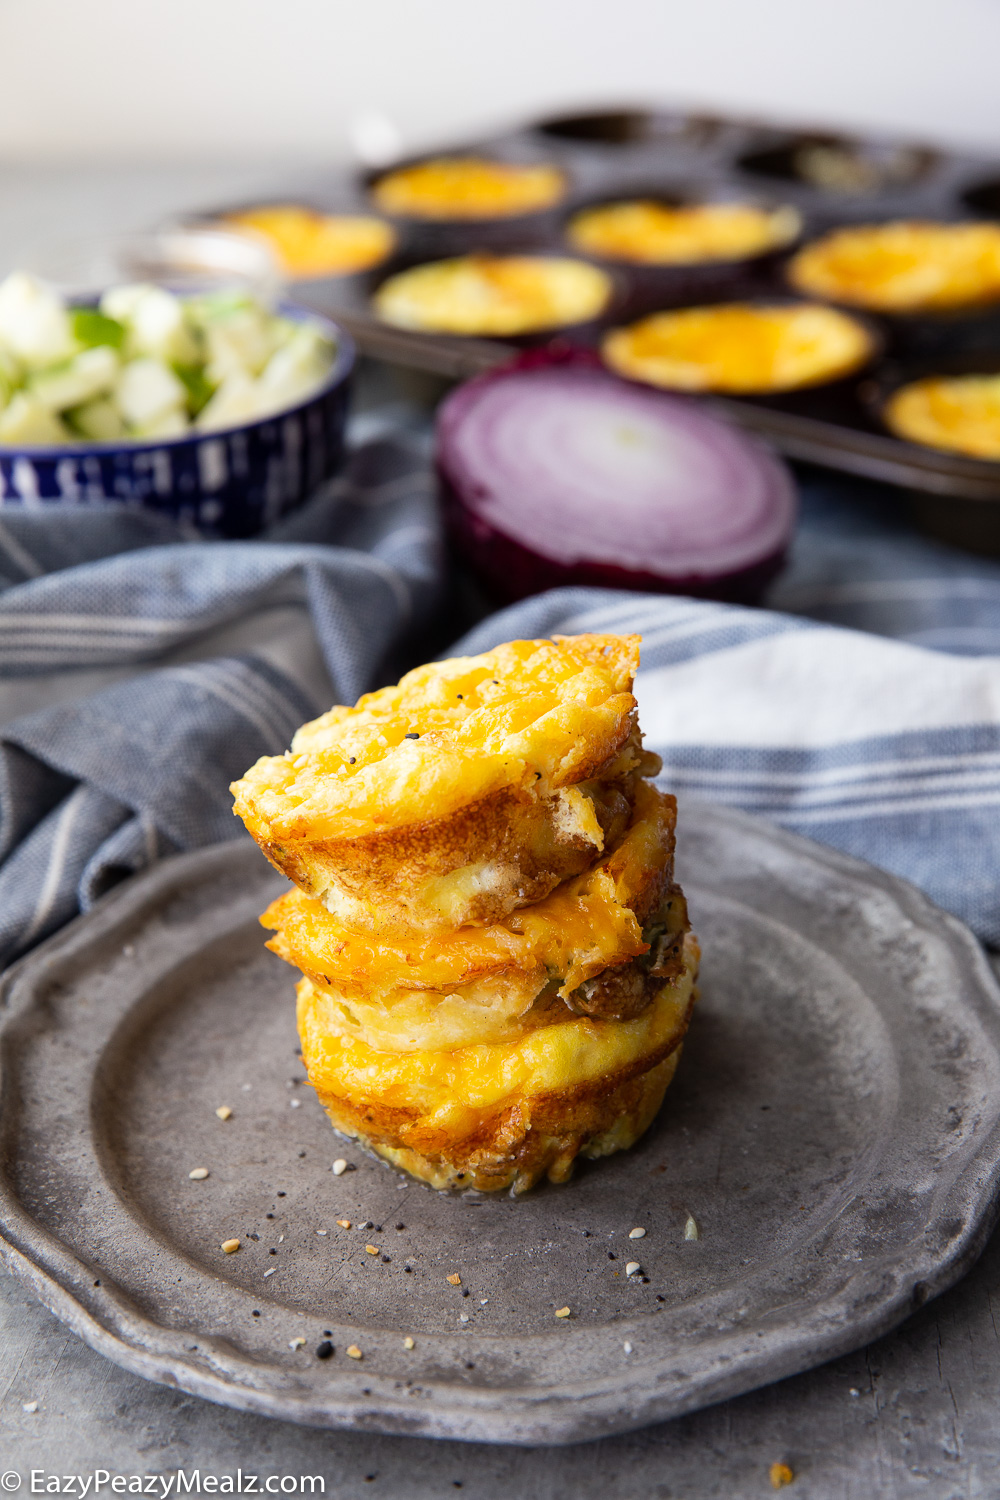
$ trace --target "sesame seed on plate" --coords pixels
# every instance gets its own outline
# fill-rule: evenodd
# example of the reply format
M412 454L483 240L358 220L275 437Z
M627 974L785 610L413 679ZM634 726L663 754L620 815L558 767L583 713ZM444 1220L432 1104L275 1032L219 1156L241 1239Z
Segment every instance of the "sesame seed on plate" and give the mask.
M333 1163L332 1170L334 1175L339 1176L343 1174L347 1169L348 1162L344 1159L338 1159Z
M327 1236L328 1232L326 1229L318 1229L315 1231L318 1236L324 1237Z
M470 1320L468 1314L463 1313L459 1315L459 1321L464 1324L467 1324Z
M22 1403L22 1409L25 1413L32 1414L38 1412L39 1402L36 1400L26 1402Z
M363 1351L355 1344L348 1346L346 1352L349 1357L353 1359L359 1360L363 1358Z
M289 1106L292 1108L299 1108L301 1105L301 1099L294 1098L289 1101Z
M218 1118L223 1121L227 1121L232 1117L233 1111L228 1105L222 1105L216 1108L215 1113Z
M636 1240L644 1238L646 1234L645 1228L641 1227L635 1227L629 1231L629 1238L632 1240Z
M412 1350L415 1346L415 1340L410 1336L406 1336L403 1341L403 1347L407 1350Z
M700 1232L698 1224L693 1215L689 1214L686 1221L684 1232L684 1239L696 1241L700 1238Z
M641 1266L639 1262L631 1261L626 1266L626 1276L632 1276L641 1270Z
M555 1311L555 1317L562 1319L568 1319L571 1315L571 1308L567 1305Z
M237 1238L230 1238L225 1240L221 1244L221 1249L227 1254L231 1254L237 1252L240 1248L240 1240Z
M352 1222L348 1219L338 1219L337 1222L338 1226L349 1230L352 1226Z
M275 1274L276 1268L271 1268L264 1272L264 1280Z
M633 1347L630 1341L625 1341L623 1344L623 1351L627 1354L633 1353Z
M197 1167L190 1171L188 1175L191 1180L199 1181L207 1179L209 1175L209 1170L204 1167Z
M458 1272L448 1275L446 1279L448 1283L454 1286L461 1286L461 1278Z
M296 1337L289 1341L289 1346L294 1352L305 1346L306 1341L304 1337Z

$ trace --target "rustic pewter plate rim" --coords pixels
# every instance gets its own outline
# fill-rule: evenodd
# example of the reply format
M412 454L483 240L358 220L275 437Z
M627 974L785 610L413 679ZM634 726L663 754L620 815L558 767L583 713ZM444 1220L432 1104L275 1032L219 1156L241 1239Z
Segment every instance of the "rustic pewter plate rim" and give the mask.
M698 1408L821 1363L886 1332L914 1308L953 1285L980 1253L997 1214L1000 1155L1000 1109L996 1103L977 1144L935 1204L936 1215L890 1253L875 1256L847 1279L840 1267L829 1286L796 1297L764 1328L707 1327L699 1347L647 1352L658 1337L647 1316L615 1323L614 1338L633 1336L647 1348L634 1364L609 1370L607 1378L541 1386L472 1387L438 1377L434 1401L415 1407L401 1398L398 1381L365 1368L332 1370L315 1364L295 1373L243 1356L223 1339L201 1339L193 1351L190 1333L163 1327L141 1312L117 1287L102 1284L99 1260L90 1267L26 1210L10 1180L8 1151L0 1161L0 1256L46 1305L95 1350L135 1373L219 1403L309 1425L516 1443L565 1443L622 1431ZM904 882L850 858L732 810L687 804L685 826L757 841L772 858L803 862L816 874L867 886L878 899L890 899L917 931L934 934L953 960L962 991L951 998L988 1032L996 1062L1000 1057L1000 992L980 947L967 929ZM110 940L115 931L155 904L157 896L216 872L238 870L260 856L241 841L170 860L120 889L7 972L0 986L0 1116L18 1108L8 1065L11 1027L31 1009L36 986L70 953ZM482 1342L511 1342L541 1351L573 1330L577 1337L607 1337L607 1328L581 1326L554 1333L481 1335ZM929 1231L952 1225L936 1238ZM436 1334L423 1343L446 1342Z

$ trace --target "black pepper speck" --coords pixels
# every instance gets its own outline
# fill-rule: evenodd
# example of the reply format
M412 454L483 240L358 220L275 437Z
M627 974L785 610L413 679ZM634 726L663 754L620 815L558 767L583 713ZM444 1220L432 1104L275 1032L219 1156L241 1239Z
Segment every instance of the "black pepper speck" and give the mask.
M315 1352L318 1359L322 1360L326 1360L332 1357L334 1353L334 1345L328 1340L323 1340L317 1347Z

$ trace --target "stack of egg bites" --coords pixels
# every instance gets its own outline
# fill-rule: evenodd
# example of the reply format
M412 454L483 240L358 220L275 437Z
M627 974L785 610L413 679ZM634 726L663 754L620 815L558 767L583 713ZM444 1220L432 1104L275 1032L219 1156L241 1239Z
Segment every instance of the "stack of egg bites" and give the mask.
M639 636L583 635L510 643L488 653L424 666L350 708L336 707L299 730L287 755L261 759L233 788L236 811L272 863L295 883L260 919L277 933L268 946L299 970L298 1026L308 1076L336 1129L437 1188L524 1191L544 1176L566 1181L578 1154L597 1158L631 1146L651 1124L674 1072L694 1000L699 952L673 872L676 802L650 782L661 762L643 749L631 683L638 664Z

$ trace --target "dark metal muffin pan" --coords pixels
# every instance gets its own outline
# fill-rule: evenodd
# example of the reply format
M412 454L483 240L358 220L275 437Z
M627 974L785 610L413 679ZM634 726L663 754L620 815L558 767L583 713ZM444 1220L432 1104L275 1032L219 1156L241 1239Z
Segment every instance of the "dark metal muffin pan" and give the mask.
M670 198L737 196L787 203L801 211L806 239L839 224L903 217L946 219L1000 216L1000 161L922 143L848 135L665 110L626 108L554 117L492 139L461 143L455 150L484 151L510 160L550 161L566 170L571 188L558 213L536 214L517 243L506 235L505 248L577 254L562 237L567 218L582 205L653 191ZM741 425L769 438L784 454L921 491L927 503L969 502L973 518L988 503L1000 503L1000 464L945 453L900 441L886 430L855 387L864 380L882 378L878 362L832 401L824 387L775 398L719 398L715 404ZM506 342L426 334L385 326L371 313L370 293L380 276L425 257L428 228L396 221L402 235L398 255L374 277L335 278L298 284L300 298L340 320L367 353L455 379L473 375L510 357L516 346ZM663 306L728 297L787 295L782 255L714 267L711 276L666 274L659 295L647 268L616 267L630 317ZM925 369L928 357L1000 354L1000 310L954 316L870 317L881 327L885 355L896 369L911 361ZM445 227L448 254L495 248L499 225L451 224ZM329 185L328 207L369 208L370 173ZM588 334L592 342L609 323L623 321L621 288L601 326ZM989 548L1000 523L987 524L986 511L981 543ZM977 545L975 524L966 540ZM831 160L837 187L828 183ZM817 151L824 166L817 177Z

